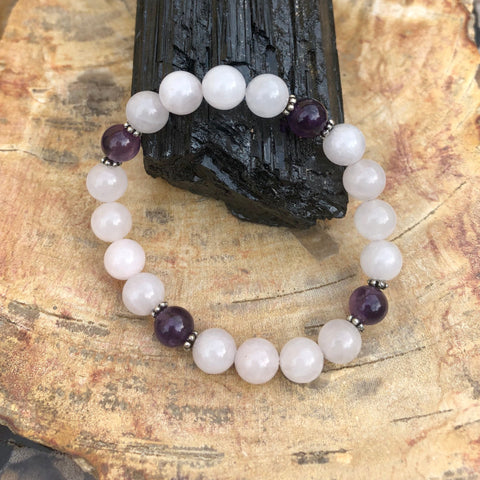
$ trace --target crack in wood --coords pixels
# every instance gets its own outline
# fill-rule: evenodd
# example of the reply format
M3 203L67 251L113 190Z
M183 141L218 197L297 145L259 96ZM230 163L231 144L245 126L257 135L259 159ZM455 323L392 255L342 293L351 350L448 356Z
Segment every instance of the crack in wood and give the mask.
M424 418L436 415L452 412L454 410L452 409L448 409L446 410L440 410L435 412L431 412L426 414L422 414L410 416L408 417L396 418L391 420L392 423L405 422L407 422L414 419Z
M414 224L406 229L390 241L395 242L403 236L408 233L431 216L435 214L438 209L440 208L454 196L457 192L459 190L468 182L465 180L452 191L445 200L438 205L422 218Z
M324 373L332 371L338 371L351 368L355 368L380 362L403 356L411 353L423 350L428 346L424 345L407 351L394 354L373 360L361 363L350 365L344 365L337 368L329 368L323 369Z
M252 298L250 299L244 299L232 301L232 304L238 304L250 302L255 302L268 300L272 300L288 296L295 295L315 290L317 290L340 283L355 277L355 274L352 274L337 280L324 284L318 285L300 290L297 290L292 292L288 292L272 296Z
M106 442L92 438L85 434L78 439L79 444L89 450L104 450L112 452L116 455L124 456L125 454L132 455L155 457L158 460L164 463L181 464L186 464L197 467L211 467L223 461L225 454L209 446L194 447L169 445L146 441L142 443L138 442L131 442L123 444L116 444L112 442Z

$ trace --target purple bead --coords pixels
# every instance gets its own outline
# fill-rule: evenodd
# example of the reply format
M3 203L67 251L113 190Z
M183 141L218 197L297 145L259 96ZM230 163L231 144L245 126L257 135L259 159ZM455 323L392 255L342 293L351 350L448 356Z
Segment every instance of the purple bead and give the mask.
M101 141L101 147L106 156L111 160L117 162L125 162L135 157L139 151L141 142L140 137L128 132L126 128L121 124L110 126L103 134Z
M155 314L154 328L156 336L161 343L167 346L172 347L183 345L194 329L194 321L190 313L181 307L175 306L167 307Z
M296 135L303 138L312 138L320 135L326 126L328 119L327 109L319 102L313 99L302 99L296 102L294 109L287 117L288 125L291 131Z
M358 288L350 295L349 304L350 313L364 324L367 325L372 325L381 321L386 315L388 311L388 302L386 297L382 291L374 287L366 285Z

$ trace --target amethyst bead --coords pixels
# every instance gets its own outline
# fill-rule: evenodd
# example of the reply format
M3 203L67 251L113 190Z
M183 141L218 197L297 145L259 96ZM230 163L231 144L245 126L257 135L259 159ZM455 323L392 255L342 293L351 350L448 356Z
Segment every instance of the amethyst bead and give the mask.
M154 315L154 327L155 333L159 341L163 344L170 347L182 346L194 329L194 320L190 313L182 307L173 306L171 307L166 307Z
M130 160L136 156L139 151L141 142L140 137L128 132L126 128L121 124L110 126L103 134L101 141L101 147L106 156L112 161L117 162L124 162Z
M380 290L371 286L361 286L355 290L350 297L349 304L350 313L364 324L367 325L372 325L381 321L386 315L388 311L388 302L384 293Z
M287 117L288 126L293 133L298 136L304 138L312 138L320 135L327 125L328 117L326 108L317 100L308 98L297 101L293 110Z

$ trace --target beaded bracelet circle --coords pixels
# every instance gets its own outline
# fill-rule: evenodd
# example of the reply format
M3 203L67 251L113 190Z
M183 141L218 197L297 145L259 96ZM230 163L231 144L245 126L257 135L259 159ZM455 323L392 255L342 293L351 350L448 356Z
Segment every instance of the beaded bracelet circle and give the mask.
M402 256L397 246L385 239L392 234L396 224L396 213L387 202L377 199L385 187L386 177L382 167L374 161L362 158L365 150L365 140L361 130L350 124L333 124L324 106L315 99L295 99L282 79L272 74L262 74L252 79L247 86L243 75L234 67L223 65L210 69L201 83L192 73L176 70L161 81L159 92L141 91L132 96L126 106L127 123L112 126L103 133L100 145L106 157L87 174L87 188L91 195L102 203L92 214L91 227L97 238L111 243L104 255L105 268L112 277L125 281L122 297L125 307L135 315L153 315L155 334L161 343L170 347L182 346L186 350L191 350L195 364L207 374L225 373L234 363L240 377L251 384L262 384L273 378L279 367L288 379L297 383L308 383L317 378L323 369L324 358L334 363L346 364L358 356L362 344L360 332L364 330L364 326L379 323L386 315L389 307L384 291L389 281L398 275L402 266ZM262 338L250 338L237 348L233 337L222 328L210 328L198 334L194 329L194 320L187 310L178 306L167 306L163 282L153 274L142 272L145 264L145 251L136 241L125 238L132 226L131 215L127 208L116 201L125 193L128 181L121 164L135 157L140 148L141 133L154 133L165 126L170 114L188 115L199 107L203 99L214 108L227 111L245 100L249 109L260 118L272 118L284 113L291 132L300 137L308 138L322 136L325 156L333 163L344 166L343 183L348 194L362 202L355 212L354 223L359 233L370 241L360 255L361 268L370 279L367 284L354 290L349 299L349 318L329 320L320 330L317 342L305 337L296 337L286 343L279 354L272 343Z

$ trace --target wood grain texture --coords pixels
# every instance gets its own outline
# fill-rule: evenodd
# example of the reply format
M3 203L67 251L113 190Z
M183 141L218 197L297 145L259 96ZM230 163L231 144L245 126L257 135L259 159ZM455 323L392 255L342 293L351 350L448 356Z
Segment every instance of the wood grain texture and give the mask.
M366 133L369 156L382 163L389 177L384 197L395 207L400 221L394 239L404 253L405 269L387 292L392 306L387 320L365 331L361 356L349 366L327 365L319 380L307 386L293 385L279 374L268 385L257 387L241 382L233 370L219 376L207 376L195 369L189 354L164 349L152 337L152 320L132 318L120 304L121 283L108 277L101 264L105 247L89 230L89 218L96 204L85 192L85 175L99 156L98 141L104 127L122 118L130 86L135 6L133 0L57 0L18 0L10 15L0 45L0 118L2 126L0 153L0 418L17 432L87 460L101 480L120 479L406 479L477 479L480 471L480 299L479 136L478 52L466 35L468 11L456 1L334 0L346 117ZM351 208L345 219L318 226L329 246L314 259L291 231L238 222L219 203L179 190L146 176L139 160L126 166L131 185L124 199L135 219L131 237L140 241L147 252L147 268L165 280L169 302L190 308L200 328L223 325L240 342L253 335L264 336L280 347L290 337L305 334L314 337L325 320L345 315L349 292L364 281L357 258L365 242L353 233Z

